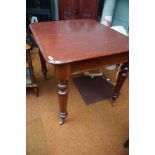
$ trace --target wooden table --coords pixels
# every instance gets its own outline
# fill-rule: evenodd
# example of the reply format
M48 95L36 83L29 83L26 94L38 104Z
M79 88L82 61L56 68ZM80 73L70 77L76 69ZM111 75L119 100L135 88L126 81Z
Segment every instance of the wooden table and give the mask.
M109 64L118 64L122 63L116 85L114 90L112 99L113 103L119 95L119 92L128 72L129 46L129 42L128 37L107 27L100 24L94 20L88 19L83 19L79 20L72 20L58 21L42 22L30 24L30 28L39 47L41 52L41 59L43 66L43 71L45 75L47 70L45 61L53 65L54 66L56 81L57 79L57 90L59 102L59 115L61 119L60 124L63 124L68 114L67 110L68 88L68 82L71 77L71 75L101 67L101 66Z

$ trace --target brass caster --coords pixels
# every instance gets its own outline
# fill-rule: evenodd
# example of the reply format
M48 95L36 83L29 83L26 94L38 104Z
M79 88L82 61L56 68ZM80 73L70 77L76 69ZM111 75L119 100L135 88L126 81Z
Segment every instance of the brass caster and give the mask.
M112 79L106 78L106 79L109 83L111 80Z
M116 104L115 101L112 101L112 106L113 108Z
M61 118L60 123L59 121L59 125L63 125L65 123L65 119Z
M49 77L45 77L45 80L49 80L50 78Z
M68 114L67 112L59 112L59 116L61 120L59 121L59 125L61 125L65 123L65 120Z
M111 79L106 77L107 76L102 75L102 78L109 82L111 81Z

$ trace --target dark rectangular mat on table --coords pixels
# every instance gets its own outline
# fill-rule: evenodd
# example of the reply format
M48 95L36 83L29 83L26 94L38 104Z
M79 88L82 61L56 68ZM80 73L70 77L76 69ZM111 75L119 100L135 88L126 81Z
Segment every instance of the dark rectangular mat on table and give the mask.
M111 83L106 80L101 76L92 78L87 76L81 76L79 77L74 77L73 80L82 97L87 105L100 101L106 99L110 99L112 96L112 92L113 94L114 87Z

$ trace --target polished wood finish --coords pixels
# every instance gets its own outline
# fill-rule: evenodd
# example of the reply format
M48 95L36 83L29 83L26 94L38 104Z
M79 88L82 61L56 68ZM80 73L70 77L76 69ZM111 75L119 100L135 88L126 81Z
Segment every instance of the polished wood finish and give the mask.
M110 56L112 55L108 56L102 56L98 58L96 58L85 60L80 61L72 63L72 69L71 67L72 73L72 74L76 74L82 72L88 71L90 70L99 68L99 66L103 66L109 64L109 65L112 64L116 64L120 62L126 62L126 60L128 56L128 52L124 52L124 53L114 55ZM82 62L82 66L81 64Z
M60 20L76 19L78 19L79 15L79 5L78 7L79 0L59 0L59 14Z
M59 0L59 12L60 20L77 19L86 18L97 19L98 15L99 0Z
M30 25L30 27L38 45L46 61L51 63L54 64L60 64L76 62L83 60L100 57L113 55L122 53L127 52L128 54L128 37L120 33L100 24L94 20L88 19L82 19L80 20L71 20L57 21L34 23Z
M121 66L121 69L120 67L119 73L116 84L113 94L112 100L112 104L114 107L115 103L115 100L119 97L119 93L122 86L127 76L129 68L129 65L127 61L125 64L124 62Z
M62 120L61 119L60 124L63 124L68 114L67 110L67 106L68 92L68 82L71 76L71 67L70 69L71 65L70 64L66 64L64 65L58 65L54 66L55 74L57 82L57 92L59 101L59 105L60 109L58 110L60 110L59 115L60 116Z
M38 90L38 86L36 82L36 77L35 79L34 71L32 63L31 55L30 51L31 47L27 42L26 44L26 57L27 67L29 71L30 74L31 84L27 84L26 87L30 87L34 88L34 91L37 97L38 97L38 92L39 94Z
M120 33L100 24L94 20L86 19L79 20L75 20L59 21L50 22L34 23L30 25L31 30L45 60L49 63L54 65L55 74L58 85L58 89L59 107L60 111L59 115L62 119L61 124L63 123L68 113L67 110L68 86L68 82L71 77L71 75L101 67L102 66L107 64L124 63L128 62L129 56L129 52L128 37L123 35ZM122 66L123 73L119 73L122 75L118 78L113 98L119 91L125 79L121 80L122 76L126 69ZM115 97L113 100L117 99Z
M82 18L86 18L97 19L98 17L99 0L79 0L79 16L80 20Z

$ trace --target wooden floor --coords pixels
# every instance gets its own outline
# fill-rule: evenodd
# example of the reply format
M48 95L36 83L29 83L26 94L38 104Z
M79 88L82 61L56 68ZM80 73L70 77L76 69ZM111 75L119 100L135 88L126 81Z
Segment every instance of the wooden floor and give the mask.
M69 94L68 107L69 115L67 119L65 124L61 127L58 123L59 119L57 116L58 108L58 101L56 91L56 86L55 79L53 75L53 67L47 64L49 80L45 80L41 72L38 54L33 54L32 59L39 88L39 97L37 98L31 90L28 90L27 95L27 136L27 155L128 155L128 149L123 148L123 144L128 138L128 130L129 126L128 113L128 78L125 82L121 91L120 97L117 101L117 105L114 107L111 106L110 100L104 100L87 106L84 102L74 84L71 80L70 82L69 89ZM105 71L105 75L111 78L114 83L115 80L116 71Z

